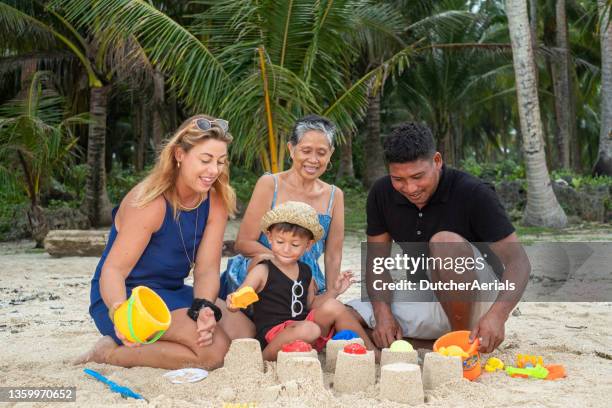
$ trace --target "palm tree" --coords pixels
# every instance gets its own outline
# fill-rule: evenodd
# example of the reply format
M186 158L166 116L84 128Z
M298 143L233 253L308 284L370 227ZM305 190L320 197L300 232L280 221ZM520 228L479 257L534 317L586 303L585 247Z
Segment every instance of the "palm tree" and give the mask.
M33 76L23 99L16 99L0 106L0 179L6 181L12 179L24 188L30 201L30 207L27 212L30 229L37 244L40 248L48 229L44 213L40 205L40 193L54 174L70 165L77 140L72 131L74 125L87 123L84 115L68 116L64 99L51 86L52 79L49 73L38 71Z
M147 72L152 70L138 48L138 43L128 38L116 38L110 29L84 34L82 30L65 19L60 10L52 6L48 1L44 3L34 0L23 1L7 0L0 0L0 38L6 39L7 47L17 56L26 51L50 49L68 51L79 62L87 77L89 106L91 120L88 131L87 154L88 174L84 207L92 226L110 225L112 205L107 194L105 157L107 132L106 127L108 103L113 83L121 77L126 78L135 72Z
M241 0L201 1L196 3L206 11L193 13L193 25L184 27L148 2L124 0L95 1L91 0L54 0L53 4L59 7L68 20L80 27L86 27L96 33L112 30L116 38L132 37L139 43L153 65L167 76L171 85L190 109L229 119L236 140L231 153L244 157L247 164L258 158L266 169L277 171L283 168L286 142L289 131L296 118L307 113L319 113L330 117L339 127L341 136L354 132L357 122L365 113L368 95L380 86L381 78L403 70L413 49L407 46L380 62L354 81L348 68L355 57L352 47L347 47L347 38L358 24L370 24L363 20L359 21L356 11L372 5L372 1L314 0L297 2L276 0L253 1Z
M571 118L572 114L571 104L574 99L570 79L570 49L568 34L568 26L566 12L566 0L556 0L555 5L555 39L556 53L551 64L555 106L557 129L556 139L560 167L570 169L570 144L572 129L575 125Z
M512 46L519 114L523 141L523 150L528 183L527 202L524 217L524 224L561 228L567 224L567 217L557 201L553 191L547 167L543 143L543 135L537 89L534 53L530 31L526 0L506 0L506 10Z
M601 54L601 122L598 158L593 170L595 174L612 176L612 20L611 16L612 12L612 3L608 0L598 0L598 9L600 20L599 30L600 34Z

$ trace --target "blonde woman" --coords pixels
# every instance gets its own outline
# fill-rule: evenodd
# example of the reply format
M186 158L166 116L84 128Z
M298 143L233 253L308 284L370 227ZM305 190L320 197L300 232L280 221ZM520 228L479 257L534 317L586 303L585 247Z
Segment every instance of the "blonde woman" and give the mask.
M98 329L105 336L77 362L92 361L126 367L143 366L171 369L188 366L212 369L221 366L231 338L246 336L253 333L241 333L239 328L249 324L241 314L230 314L217 324L222 315L223 303L215 304L219 288L219 272L224 230L228 216L235 211L235 194L229 184L228 146L232 139L227 121L198 114L186 120L164 147L151 173L128 193L118 208L113 211L113 221L108 242L92 279L90 313ZM163 298L172 314L172 321L169 328L157 342L144 345L130 342L116 330L112 320L114 310L129 297L132 289L138 285L148 286ZM194 278L194 287L183 284L190 271Z

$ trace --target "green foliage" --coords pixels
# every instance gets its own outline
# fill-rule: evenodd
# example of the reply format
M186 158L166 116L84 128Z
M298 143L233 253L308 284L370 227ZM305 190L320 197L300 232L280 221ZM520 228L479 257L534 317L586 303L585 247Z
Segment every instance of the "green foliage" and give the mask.
M491 182L496 182L518 180L524 180L526 176L524 166L511 159L506 159L493 163L482 163L478 161L473 157L471 157L462 161L460 168L465 171L475 176Z
M110 201L116 205L118 205L128 192L145 177L149 170L150 169L146 169L141 172L135 172L133 168L121 168L117 163L113 162L110 172L107 177L107 188Z
M32 204L37 204L40 193L47 186L53 175L68 167L72 162L77 152L76 145L77 139L72 133L73 125L88 123L84 115L68 116L64 99L55 90L52 85L52 76L47 72L35 72L26 93L0 107L0 179L10 184L17 184L26 192Z
M603 176L581 175L569 170L556 170L552 172L551 177L553 180L562 179L566 181L570 185L576 189L587 188L592 187L596 188L601 187L606 187L612 188L612 177L608 176Z
M345 231L360 234L365 234L366 226L366 212L367 192L359 181L352 179L342 179L336 183L338 187L342 189L344 193L345 215Z
M235 190L239 202L246 207L250 200L252 192L257 181L257 180L262 175L243 167L236 166L232 166L230 172L230 184Z

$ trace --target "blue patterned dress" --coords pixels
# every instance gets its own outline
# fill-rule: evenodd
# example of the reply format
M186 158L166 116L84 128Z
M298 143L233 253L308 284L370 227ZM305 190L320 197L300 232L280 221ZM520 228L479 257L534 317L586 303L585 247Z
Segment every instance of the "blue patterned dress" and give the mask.
M318 293L323 293L326 289L326 285L325 276L318 263L318 259L325 250L325 243L328 235L332 217L330 212L332 208L336 187L332 185L331 193L327 209L325 214L318 214L319 221L324 230L324 234L322 238L314 243L310 250L305 253L299 260L309 266L318 288ZM219 297L225 299L228 294L234 292L242 283L246 276L248 267L251 259L240 254L229 259L226 271L222 273ZM274 182L274 191L271 208L275 207L278 189L278 179L277 174L273 174ZM257 241L267 248L270 248L270 244L265 234L261 233Z

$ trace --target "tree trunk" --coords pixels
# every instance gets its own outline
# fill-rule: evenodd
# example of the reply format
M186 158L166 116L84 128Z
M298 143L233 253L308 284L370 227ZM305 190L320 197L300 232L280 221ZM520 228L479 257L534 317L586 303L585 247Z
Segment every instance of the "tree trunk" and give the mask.
M339 168L336 175L336 181L344 178L354 179L355 177L352 154L352 134L347 134L344 141L339 147L340 153Z
M380 115L380 91L374 95L369 97L369 103L367 113L367 122L368 133L364 145L364 151L366 156L365 161L365 168L363 180L365 186L369 188L375 181L386 174L386 169L381 140Z
M537 8L537 4L538 0L529 0L529 21L531 36L531 40L534 50L537 50L537 29L538 23Z
M27 213L28 222L31 234L36 243L36 248L44 248L44 240L49 230L48 224L43 208L38 205L32 204L28 210Z
M108 97L110 89L110 84L99 88L92 87L90 90L90 117L93 122L89 126L87 157L87 162L89 169L86 186L86 208L87 214L93 227L96 227L108 225L112 222L111 215L112 206L108 197L106 186L105 153L107 109Z
M570 108L571 99L570 95L569 66L569 47L565 0L556 0L555 40L556 52L551 61L552 78L554 94L556 125L555 139L558 155L558 166L565 169L570 169L570 135L571 131Z
M610 9L606 6L607 0L598 0L598 8L601 25L600 30L601 58L602 62L601 73L601 123L599 149L598 158L593 170L595 175L605 175L612 176L612 22L610 19Z
M136 101L136 105L132 106L132 127L135 140L135 145L134 166L136 171L143 171L145 163L146 141L146 133L144 132L143 109L143 101L141 97L138 97Z
M159 150L165 134L164 123L163 125L162 114L165 102L165 86L164 77L162 73L156 70L153 76L154 92L153 98L152 121L153 143L154 141L155 151Z
M558 228L564 227L567 223L567 218L554 195L546 163L546 159L543 147L543 134L537 90L536 71L533 46L532 46L526 0L507 0L506 5L512 48L521 131L524 142L524 154L528 188L527 195L527 203L523 220L526 225L544 226Z

